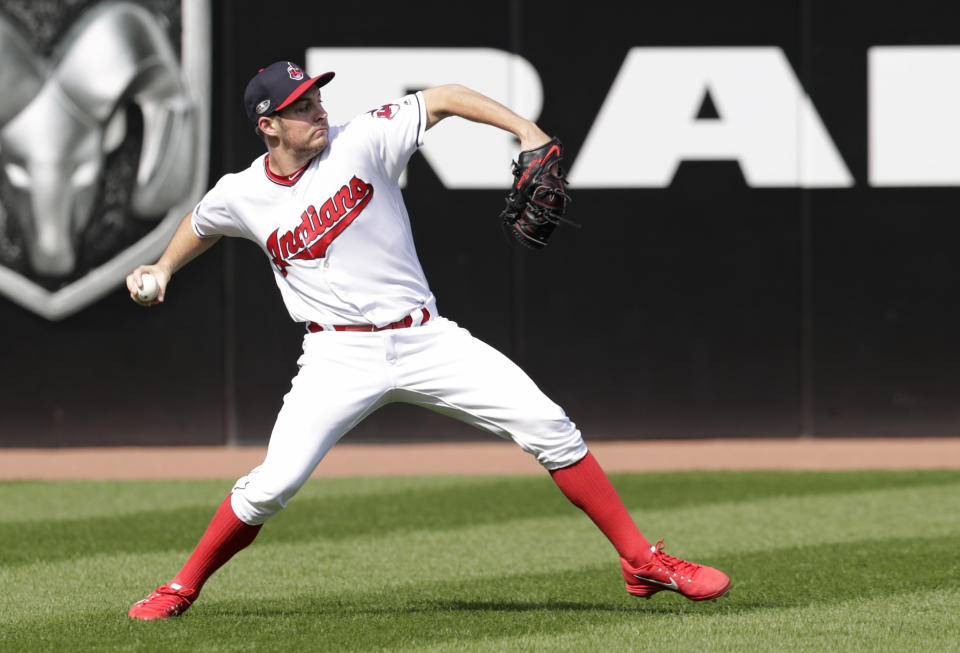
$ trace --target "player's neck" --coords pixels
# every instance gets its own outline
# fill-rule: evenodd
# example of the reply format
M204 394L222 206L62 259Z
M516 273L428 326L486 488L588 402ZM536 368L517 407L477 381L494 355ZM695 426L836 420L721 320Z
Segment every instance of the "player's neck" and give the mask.
M270 148L267 159L267 164L271 172L280 177L292 175L304 168L318 153L297 153L278 148Z

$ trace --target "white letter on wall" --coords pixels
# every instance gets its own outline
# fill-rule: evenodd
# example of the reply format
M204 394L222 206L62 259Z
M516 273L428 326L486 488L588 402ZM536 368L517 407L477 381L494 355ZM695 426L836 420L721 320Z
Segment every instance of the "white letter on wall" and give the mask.
M875 186L960 186L960 46L892 46L870 48L868 52L869 106L869 183Z
M757 187L845 187L853 185L853 179L810 100L804 92L780 47L631 48L569 175L573 187L669 187L681 160L737 160L748 184ZM709 91L720 119L697 119L696 114Z

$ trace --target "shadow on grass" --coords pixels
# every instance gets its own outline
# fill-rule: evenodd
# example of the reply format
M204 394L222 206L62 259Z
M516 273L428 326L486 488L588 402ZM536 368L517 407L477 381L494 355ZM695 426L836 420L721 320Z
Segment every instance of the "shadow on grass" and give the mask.
M255 606L236 606L214 605L210 606L218 616L242 618L291 616L352 619L359 616L383 618L400 618L416 615L428 615L459 614L462 618L471 613L520 613L543 612L632 612L633 608L628 603L602 602L496 600L481 601L453 600L425 600L392 604L377 602L375 607L369 602L342 604L334 607L329 604L316 604L316 598L306 598L295 606L284 602Z
M306 595L252 608L248 611L235 603L230 604L244 614L291 613L349 616L359 614L395 615L429 613L572 611L577 612L688 612L692 609L741 613L759 610L831 604L931 590L949 589L960 585L960 562L956 555L956 535L933 538L901 539L875 539L753 552L705 561L727 572L733 580L730 594L715 601L693 602L666 590L647 600L626 594L616 563L557 573L524 574L446 583L425 583L334 597Z

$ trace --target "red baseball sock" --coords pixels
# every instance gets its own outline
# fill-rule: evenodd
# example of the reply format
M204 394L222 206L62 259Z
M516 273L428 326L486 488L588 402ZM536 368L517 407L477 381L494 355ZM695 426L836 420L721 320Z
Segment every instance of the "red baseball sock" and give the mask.
M635 567L643 566L651 557L651 544L639 531L605 473L589 451L585 457L573 465L550 472L553 479L561 490L572 503L584 511L607 537L620 555Z
M199 591L208 578L234 555L247 546L254 540L262 525L251 526L237 518L231 506L231 495L228 495L220 506L187 562L171 582Z

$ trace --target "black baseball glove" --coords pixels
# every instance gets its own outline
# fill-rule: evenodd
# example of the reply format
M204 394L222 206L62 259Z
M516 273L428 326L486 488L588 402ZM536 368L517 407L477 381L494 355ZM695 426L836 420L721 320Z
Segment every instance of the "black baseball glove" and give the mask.
M546 246L553 231L561 221L570 222L563 217L569 198L566 192L566 180L559 164L563 157L563 148L559 140L555 137L539 148L522 151L513 166L514 181L506 200L506 207L500 216L509 233L520 243L532 249L540 249Z

